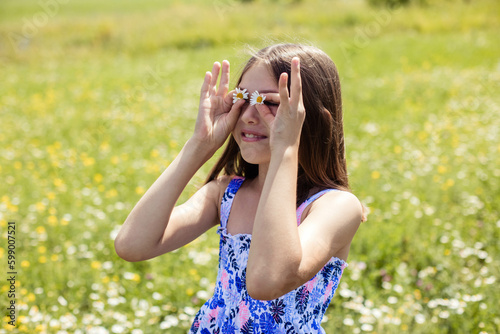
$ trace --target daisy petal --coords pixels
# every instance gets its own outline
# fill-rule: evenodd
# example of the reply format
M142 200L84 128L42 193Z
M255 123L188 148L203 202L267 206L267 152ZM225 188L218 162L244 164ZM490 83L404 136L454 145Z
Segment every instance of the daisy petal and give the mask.
M234 94L233 92L233 104L240 99L248 99L248 94L246 89L241 90L240 88L236 88L235 90L236 90Z
M250 103L252 105L259 104L263 104L266 98L267 97L263 95L258 93L258 91L254 91L251 96Z

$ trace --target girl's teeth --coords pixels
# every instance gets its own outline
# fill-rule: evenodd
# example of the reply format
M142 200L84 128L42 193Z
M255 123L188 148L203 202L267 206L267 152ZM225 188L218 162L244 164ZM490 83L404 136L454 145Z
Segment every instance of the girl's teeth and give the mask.
M252 134L248 133L243 133L243 136L247 138L266 138L265 136Z

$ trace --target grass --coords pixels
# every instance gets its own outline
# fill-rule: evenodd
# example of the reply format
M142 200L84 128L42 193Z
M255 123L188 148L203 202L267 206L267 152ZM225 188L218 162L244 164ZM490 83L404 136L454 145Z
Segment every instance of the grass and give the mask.
M178 1L109 2L60 1L44 24L42 13L48 14L37 1L7 0L0 3L0 58L2 82L0 89L0 223L2 234L0 262L7 263L7 221L16 221L17 328L10 327L4 317L0 333L95 333L100 329L113 333L157 333L159 328L170 333L185 333L195 312L211 293L216 274L218 240L214 229L178 252L141 263L125 263L114 254L113 237L135 203L176 155L193 130L201 78L215 60L230 59L234 79L248 56L242 51L247 43L259 47L275 41L313 42L327 52L337 64L342 80L348 165L353 192L371 209L368 222L362 225L353 242L347 268L323 325L327 333L375 332L380 333L415 333L500 332L500 318L497 313L499 268L500 134L498 12L499 2L485 0L470 2L435 1L427 6L399 8L393 11L369 7L362 1L345 2L307 1L292 3L258 1L247 5L232 1L196 2L190 6ZM203 167L180 198L185 201L203 181L210 164ZM8 305L6 280L2 279L0 305Z

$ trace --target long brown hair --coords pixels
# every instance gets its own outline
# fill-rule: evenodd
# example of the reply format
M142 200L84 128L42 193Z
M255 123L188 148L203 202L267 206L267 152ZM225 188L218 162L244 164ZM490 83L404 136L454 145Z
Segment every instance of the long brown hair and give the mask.
M304 201L313 187L321 189L332 188L343 190L349 190L344 144L342 102L339 76L336 66L328 55L316 47L294 44L278 44L264 48L251 57L244 68L238 80L238 86L244 74L254 65L261 62L268 65L277 82L282 72L287 72L290 78L292 57L300 57L303 99L306 115L301 134L299 150L299 160L297 184L297 206ZM248 163L242 158L238 145L231 134L228 143L224 151L207 178L206 183L216 178L223 169L225 174L242 176L249 179L255 178L258 174L258 165ZM290 79L287 86L290 90Z

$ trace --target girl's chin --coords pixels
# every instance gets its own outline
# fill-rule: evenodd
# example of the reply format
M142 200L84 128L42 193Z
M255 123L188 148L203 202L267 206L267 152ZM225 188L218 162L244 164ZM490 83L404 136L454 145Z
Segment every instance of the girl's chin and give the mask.
M269 163L270 159L267 154L260 153L255 151L242 151L244 152L240 152L243 159L244 160L248 163L253 164L260 164Z

